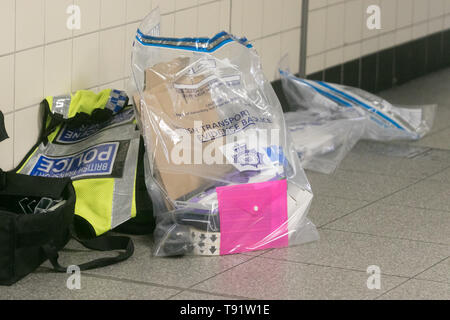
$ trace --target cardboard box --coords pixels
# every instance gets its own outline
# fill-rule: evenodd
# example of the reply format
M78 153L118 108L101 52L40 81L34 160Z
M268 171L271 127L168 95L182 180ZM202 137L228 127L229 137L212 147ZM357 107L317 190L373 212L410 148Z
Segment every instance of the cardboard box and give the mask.
M222 177L235 169L232 165L182 164L173 164L170 158L171 151L178 142L171 131L177 128L188 129L194 129L196 120L206 124L216 122L220 120L215 104L211 97L208 84L202 83L206 77L189 72L189 58L178 58L168 63L160 63L145 71L145 89L141 96L135 96L135 102L143 123L144 134L152 144L154 169L155 177L164 188L171 199L176 200L186 198L209 187L214 183L214 179L208 179L204 177L211 174L215 177ZM202 131L191 131L191 141L202 138ZM203 148L207 147L212 141L202 142ZM191 160L194 163L194 156L192 151Z

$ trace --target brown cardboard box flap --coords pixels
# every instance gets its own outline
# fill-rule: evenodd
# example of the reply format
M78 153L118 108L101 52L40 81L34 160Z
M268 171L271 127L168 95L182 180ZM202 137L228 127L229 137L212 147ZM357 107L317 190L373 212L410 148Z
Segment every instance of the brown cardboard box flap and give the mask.
M177 89L173 84L195 84L201 82L205 77L184 72L180 75L180 71L187 68L188 59L178 58L166 64L160 63L146 71L146 87L141 96L135 96L135 103L142 116L147 119L144 126L144 134L149 137L153 147L153 157L160 181L171 199L177 199L210 186L214 179L207 179L200 176L211 171L217 178L235 169L230 165L184 164L175 165L168 157L178 140L174 139L175 129L193 129L196 121L201 121L205 124L216 122L220 120L215 108L211 107L214 103L208 90ZM202 132L196 134L191 131L191 141L202 136ZM203 147L207 146L210 142L204 142ZM194 161L193 153L190 161ZM144 103L141 107L141 97Z

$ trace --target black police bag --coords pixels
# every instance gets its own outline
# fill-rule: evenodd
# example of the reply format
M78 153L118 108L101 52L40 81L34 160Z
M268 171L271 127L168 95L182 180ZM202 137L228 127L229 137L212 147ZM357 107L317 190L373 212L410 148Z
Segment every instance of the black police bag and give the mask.
M3 172L0 168L0 285L9 285L13 284L39 267L44 261L49 260L56 272L66 272L67 268L61 266L58 262L58 252L73 238L89 249L103 251L124 250L115 257L100 258L77 266L82 270L88 270L113 264L128 259L134 252L133 242L129 237L113 236L104 236L88 240L79 240L73 231L74 210L76 197L71 180L67 178L51 178L39 177L17 174L13 172ZM0 142L8 137L3 122L3 115L0 110ZM36 209L41 200L49 202L50 207L45 210Z

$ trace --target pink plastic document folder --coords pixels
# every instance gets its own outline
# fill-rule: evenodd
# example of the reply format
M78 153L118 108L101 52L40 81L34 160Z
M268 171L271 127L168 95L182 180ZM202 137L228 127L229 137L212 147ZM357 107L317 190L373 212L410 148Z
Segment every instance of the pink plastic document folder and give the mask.
M220 187L216 189L218 197L218 203L220 219L221 238L220 255L239 253L263 249L284 247L288 245L287 202L287 181L284 179L276 181Z

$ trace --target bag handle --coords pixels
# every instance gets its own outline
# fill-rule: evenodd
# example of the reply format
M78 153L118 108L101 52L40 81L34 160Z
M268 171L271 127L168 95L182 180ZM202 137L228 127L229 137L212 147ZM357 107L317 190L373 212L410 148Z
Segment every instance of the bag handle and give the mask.
M101 258L78 265L81 270L88 270L103 267L121 262L132 256L134 252L134 245L131 238L123 236L110 236L104 235L97 238L86 240L79 238L76 233L72 221L68 226L68 230L60 227L65 225L65 216L59 215L59 219L55 219L54 215L46 215L40 218L42 228L37 228L26 233L22 233L18 230L16 244L18 248L24 247L35 246L40 247L53 266L54 270L58 272L66 272L67 268L60 265L58 261L59 255L58 251L60 250L57 244L52 241L52 235L59 234L61 237L63 232L68 232L70 237L74 239L88 249L100 251L107 251L124 250L115 257ZM66 178L66 183L70 183L70 179ZM36 217L32 216L29 218L33 219ZM28 224L32 223L28 220Z
M122 236L103 236L89 240L81 240L76 236L72 225L70 225L70 233L73 238L84 246L89 249L100 251L106 251L125 250L114 257L100 258L78 265L81 270L88 270L108 266L126 260L134 254L134 245L131 238ZM48 244L41 246L46 256L52 264L55 271L66 273L67 269L59 264L58 259L59 258L58 251L54 246ZM57 126L65 121L58 115L52 115L49 126L45 129L45 122L40 135L40 140L46 139L48 135L55 130ZM5 127L3 114L0 110L0 142L9 138ZM6 188L7 180L7 173L0 169L0 191ZM69 183L70 179L64 179L57 183L52 183L53 191L62 190L61 185ZM47 102L46 106L44 101L45 112L44 119L46 119L50 112ZM21 180L29 179L28 176L17 175ZM24 240L20 245L23 246L32 245ZM35 178L37 182L41 178ZM50 229L56 227L51 225ZM15 185L11 185L13 190ZM28 236L29 240L33 238Z
M134 245L131 238L122 236L103 236L89 240L81 240L72 234L72 237L78 242L89 249L100 251L125 250L114 257L100 258L78 265L81 271L95 269L115 264L126 260L134 254ZM45 254L51 263L55 271L65 273L67 272L67 268L60 265L58 261L59 255L57 249L49 245L42 246Z

